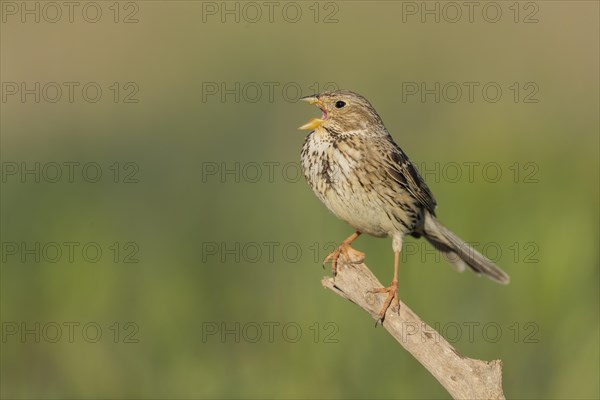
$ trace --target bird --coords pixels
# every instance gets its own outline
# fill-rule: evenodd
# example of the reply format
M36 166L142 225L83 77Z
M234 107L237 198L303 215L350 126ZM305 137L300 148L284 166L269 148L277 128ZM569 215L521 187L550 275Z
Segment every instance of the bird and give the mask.
M391 307L399 312L400 307L398 295L398 272L400 255L404 238L408 235L418 238L423 237L449 261L461 273L467 266L475 272L503 284L509 284L509 276L491 261L463 241L437 219L435 210L437 203L426 183L406 154L396 143L371 103L364 97L350 90L333 90L304 97L300 99L318 107L322 114L320 118L313 118L298 129L311 131L306 137L301 152L301 169L306 180L316 195L333 214L351 226L355 231L324 259L323 266L330 261L333 276L337 275L337 267L340 256L350 259L364 260L365 254L350 246L360 235L365 234L380 238L391 237L394 256L394 271L391 283L388 287L373 289L372 293L388 294L376 321L383 324L387 310Z

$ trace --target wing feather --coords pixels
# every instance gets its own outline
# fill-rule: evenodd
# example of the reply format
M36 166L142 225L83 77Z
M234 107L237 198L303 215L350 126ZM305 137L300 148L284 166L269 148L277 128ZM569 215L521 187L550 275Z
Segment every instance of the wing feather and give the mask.
M408 157L397 144L390 140L391 145L387 151L385 157L387 161L388 167L387 173L401 186L405 189L415 198L419 201L419 203L433 215L435 215L434 211L437 204L433 195L424 180L420 175L417 170Z

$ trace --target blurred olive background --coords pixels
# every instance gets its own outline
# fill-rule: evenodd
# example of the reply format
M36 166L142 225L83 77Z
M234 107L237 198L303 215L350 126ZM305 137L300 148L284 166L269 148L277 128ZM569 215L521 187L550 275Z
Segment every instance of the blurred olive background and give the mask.
M467 241L491 244L490 253L511 276L511 285L501 286L468 272L459 275L422 242L407 238L407 246L419 253L406 256L400 270L400 297L432 326L437 326L465 356L504 360L504 389L508 398L599 398L598 112L599 104L598 2L553 1L519 3L519 23L514 22L513 2L499 2L503 15L498 23L485 22L479 7L469 23L466 8L457 23L403 14L404 3L355 1L328 3L296 2L286 18L301 10L299 22L287 22L282 13L287 3L279 3L270 22L265 5L256 23L254 10L227 2L227 8L240 7L239 24L231 14L221 23L222 3L142 1L118 4L117 24L113 2L97 2L103 13L99 23L86 23L77 7L73 21L26 23L5 11L1 31L1 79L4 85L1 118L2 191L1 348L1 395L10 398L449 398L429 373L356 306L321 288L320 279L328 273L319 266L331 246L353 232L330 214L296 173L305 133L295 129L319 111L295 100L327 86L352 89L366 96L378 110L391 133L416 164L438 172L423 172L437 199L439 218ZM97 183L86 182L80 166L69 183L67 166L58 182L11 174L13 166L33 168L36 162L53 178L52 163L98 163L103 175ZM392 277L391 241L362 236L354 247L367 253L367 264L385 285ZM436 102L433 96L406 96L407 83L479 82L470 103L465 85L461 100L452 103L452 88ZM56 82L65 89L60 100L52 104L52 84L37 104L32 95L10 95L11 85ZM102 86L102 96L95 104L82 98L81 88L90 81ZM485 101L481 89L486 82L496 82L503 90L500 101ZM90 242L103 251L97 263L84 258L82 247ZM481 171L486 162L500 166L502 175L495 181L494 170ZM64 82L79 82L70 102ZM25 252L40 244L40 262ZM72 262L64 242L77 242ZM54 263L53 246L57 242L64 252ZM463 167L460 179L448 168L456 163ZM475 163L473 179L467 177L469 161ZM537 23L522 23L534 10ZM21 329L37 330L41 340ZM76 324L70 341L68 323ZM53 343L58 325L62 335ZM514 83L521 89L515 100Z

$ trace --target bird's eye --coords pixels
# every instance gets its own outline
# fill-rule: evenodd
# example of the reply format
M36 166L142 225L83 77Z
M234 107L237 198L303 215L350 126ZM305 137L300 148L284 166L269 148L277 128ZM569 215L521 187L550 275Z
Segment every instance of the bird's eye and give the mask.
M343 101L338 101L335 103L335 107L339 109L340 108L344 107L347 104Z

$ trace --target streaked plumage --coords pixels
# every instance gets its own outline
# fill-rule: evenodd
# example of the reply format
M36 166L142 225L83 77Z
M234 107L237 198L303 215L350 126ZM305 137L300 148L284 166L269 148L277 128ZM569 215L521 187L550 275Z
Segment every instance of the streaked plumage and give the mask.
M403 237L408 234L418 237L423 236L461 271L466 264L475 271L502 283L508 283L508 276L490 261L461 240L438 221L435 215L436 202L425 182L407 156L391 137L378 114L364 97L346 89L309 96L306 100L319 106L323 112L322 118L312 120L301 129L314 129L306 138L301 155L302 168L307 181L317 196L332 213L352 226L358 233L344 242L337 251L327 258L332 260L334 273L338 256L351 249L350 244L361 232L378 237L392 236L393 240L393 249L397 257L401 249ZM395 277L390 288L381 289L389 294L387 304L380 317L382 321L392 300L397 300L397 265L395 265Z

